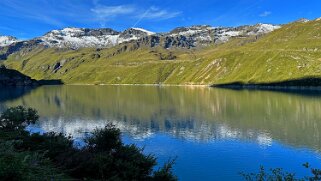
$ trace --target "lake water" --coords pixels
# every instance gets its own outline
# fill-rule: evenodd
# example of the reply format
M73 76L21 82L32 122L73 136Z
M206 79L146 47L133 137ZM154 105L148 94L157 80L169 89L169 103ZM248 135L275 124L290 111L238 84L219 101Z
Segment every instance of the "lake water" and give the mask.
M41 121L32 129L61 132L72 135L77 141L97 127L102 127L108 122L112 122L121 129L125 143L133 143L145 148L145 153L154 153L161 164L172 158L176 158L176 163L174 167L175 174L182 180L192 181L199 180L242 180L239 172L257 172L261 165L267 168L281 167L290 172L296 172L299 177L309 174L309 170L305 169L301 164L308 162L314 167L321 168L321 94L305 92L284 92L233 90L198 87L167 87L145 86L46 86L35 89L15 88L0 88L0 111L11 106L21 105L36 108L41 116Z

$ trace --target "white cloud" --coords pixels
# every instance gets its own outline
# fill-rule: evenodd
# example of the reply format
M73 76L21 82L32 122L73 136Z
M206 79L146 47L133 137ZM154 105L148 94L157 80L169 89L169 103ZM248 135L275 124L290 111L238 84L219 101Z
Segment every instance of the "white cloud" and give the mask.
M150 7L144 14L137 16L140 18L150 19L163 20L174 18L181 14L182 13L177 11L171 12L167 10L158 8L153 6L154 7Z
M182 13L180 12L154 7L146 8L142 7L137 4L122 4L110 5L106 4L106 1L100 0L88 0L92 3L84 3L84 1L77 1L54 0L30 0L30 2L19 0L0 0L0 6L2 10L0 15L12 18L26 19L33 20L60 28L74 24L100 24L101 27L105 27L106 23L116 20L126 21L126 23L136 21L137 24L145 19L158 21L173 18Z
M133 27L135 27L144 19L148 19L163 20L173 18L181 14L181 12L169 12L166 10L160 10L159 8L152 6L143 13L135 17L139 18L138 19L136 23L135 23Z
M258 16L262 17L266 17L272 14L272 12L268 11L266 11L262 13Z
M96 7L91 9L91 11L97 15L97 17L102 18L117 17L115 16L130 14L134 12L135 12L136 9L132 6L128 5L110 6L97 5Z
M126 15L130 18L135 17L133 18L138 18L137 22L133 25L135 26L139 23L144 19L155 20L164 20L168 19L173 18L181 14L181 12L171 12L167 10L158 8L153 6L145 10L141 8L131 5L108 6L101 5L99 4L99 0L94 0L93 2L95 6L95 7L91 9L91 12L96 16L96 20L100 21L101 26L105 26L105 23L112 20L117 17L122 16L126 16Z
M96 0L95 2L94 0L95 7L91 9L91 12L95 14L94 15L97 22L98 21L102 27L105 27L106 22L109 21L110 21L119 16L129 15L135 12L136 10L137 9L133 6L129 5L109 6L100 5L98 0Z

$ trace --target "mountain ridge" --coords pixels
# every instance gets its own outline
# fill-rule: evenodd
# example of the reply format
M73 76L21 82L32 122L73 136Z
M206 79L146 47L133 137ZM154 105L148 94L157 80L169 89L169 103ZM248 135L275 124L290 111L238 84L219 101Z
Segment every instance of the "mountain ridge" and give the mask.
M281 27L278 25L264 24L260 23L255 25L248 25L236 27L213 27L209 25L197 25L186 27L178 27L168 32L162 33L158 33L152 32L142 28L130 28L120 32L109 28L78 28L70 27L58 30L53 30L46 33L42 36L30 39L31 40L19 40L15 38L15 40L7 43L2 43L0 38L0 47L9 46L14 43L18 42L22 42L26 43L30 41L41 41L42 45L51 47L66 48L72 48L76 49L81 48L95 47L106 48L114 46L122 43L140 39L149 36L156 36L160 37L165 36L169 37L186 36L201 36L202 34L205 36L198 38L209 41L212 41L211 36L217 36L222 42L227 41L229 37L237 36L243 33L242 31L249 31L253 29L250 33L255 34L261 34L268 33Z
M107 48L83 48L77 49L50 47L28 46L16 51L5 58L4 63L9 67L20 71L36 79L60 79L67 84L139 84L206 85L226 84L236 82L247 84L256 84L280 82L291 80L297 80L307 77L316 78L317 81L321 76L321 36L320 31L321 21L297 21L285 25L269 33L258 35L250 32L259 32L261 28L253 27L243 27L231 29L223 29L200 26L189 28L179 28L172 32L173 36L159 35L155 34ZM222 41L227 33L237 36L230 37L227 42ZM215 35L208 40L207 34ZM242 35L236 33L242 30ZM194 36L188 36L191 31ZM34 42L35 45L42 42ZM13 45L9 48L15 49ZM186 35L176 35L182 33Z

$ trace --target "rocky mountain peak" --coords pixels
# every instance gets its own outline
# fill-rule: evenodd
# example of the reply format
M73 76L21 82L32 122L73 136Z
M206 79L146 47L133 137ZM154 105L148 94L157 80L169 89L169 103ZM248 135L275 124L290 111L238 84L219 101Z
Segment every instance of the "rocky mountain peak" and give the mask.
M208 25L195 25L197 26L185 27L180 27L176 28L169 32L169 34L173 35L176 36L174 35L179 35L186 36L195 34L203 32L205 32L209 31L213 29L214 28Z
M57 30L53 30L44 35L45 36L67 36L74 37L91 36L95 36L112 35L117 35L120 33L110 28L93 29L85 28L63 28L65 29Z
M120 43L133 40L135 40L148 36L156 34L154 33L144 29L138 28L130 28L126 30L121 33L120 33L119 37L119 41L118 42Z
M10 36L1 36L0 34L0 47L7 46L8 46L16 42L18 42L18 39L16 37Z
M132 30L142 32L147 35L149 36L152 35L156 34L156 33L146 30L142 28L131 28Z
M306 23L310 21L311 20L304 18L300 18L302 19L299 19L293 22L302 23Z
M260 34L264 34L269 33L277 29L281 28L282 27L278 25L266 24L261 23L257 24L253 26L249 26L247 31L250 31L247 33L251 35Z

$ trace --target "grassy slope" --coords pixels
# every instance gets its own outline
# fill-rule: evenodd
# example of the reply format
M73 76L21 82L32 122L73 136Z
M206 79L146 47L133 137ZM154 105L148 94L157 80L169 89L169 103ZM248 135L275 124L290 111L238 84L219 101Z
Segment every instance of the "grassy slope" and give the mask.
M280 29L273 32L252 43L253 38L232 40L228 43L218 46L213 46L200 50L165 50L160 48L152 49L144 47L134 51L126 51L122 53L114 55L120 47L116 47L109 49L105 49L98 51L95 49L83 49L75 51L70 50L66 51L52 49L38 50L23 55L12 55L6 62L6 64L36 79L61 79L66 83L76 84L78 83L101 84L155 84L159 83L170 84L212 84L236 82L237 81L247 83L263 83L308 77L321 77L321 33L320 29L321 21L313 21L306 23L295 23L289 24ZM52 68L55 63L65 59L69 60L64 66L55 73ZM176 60L162 60L171 52L176 56ZM47 70L48 65L52 67Z

